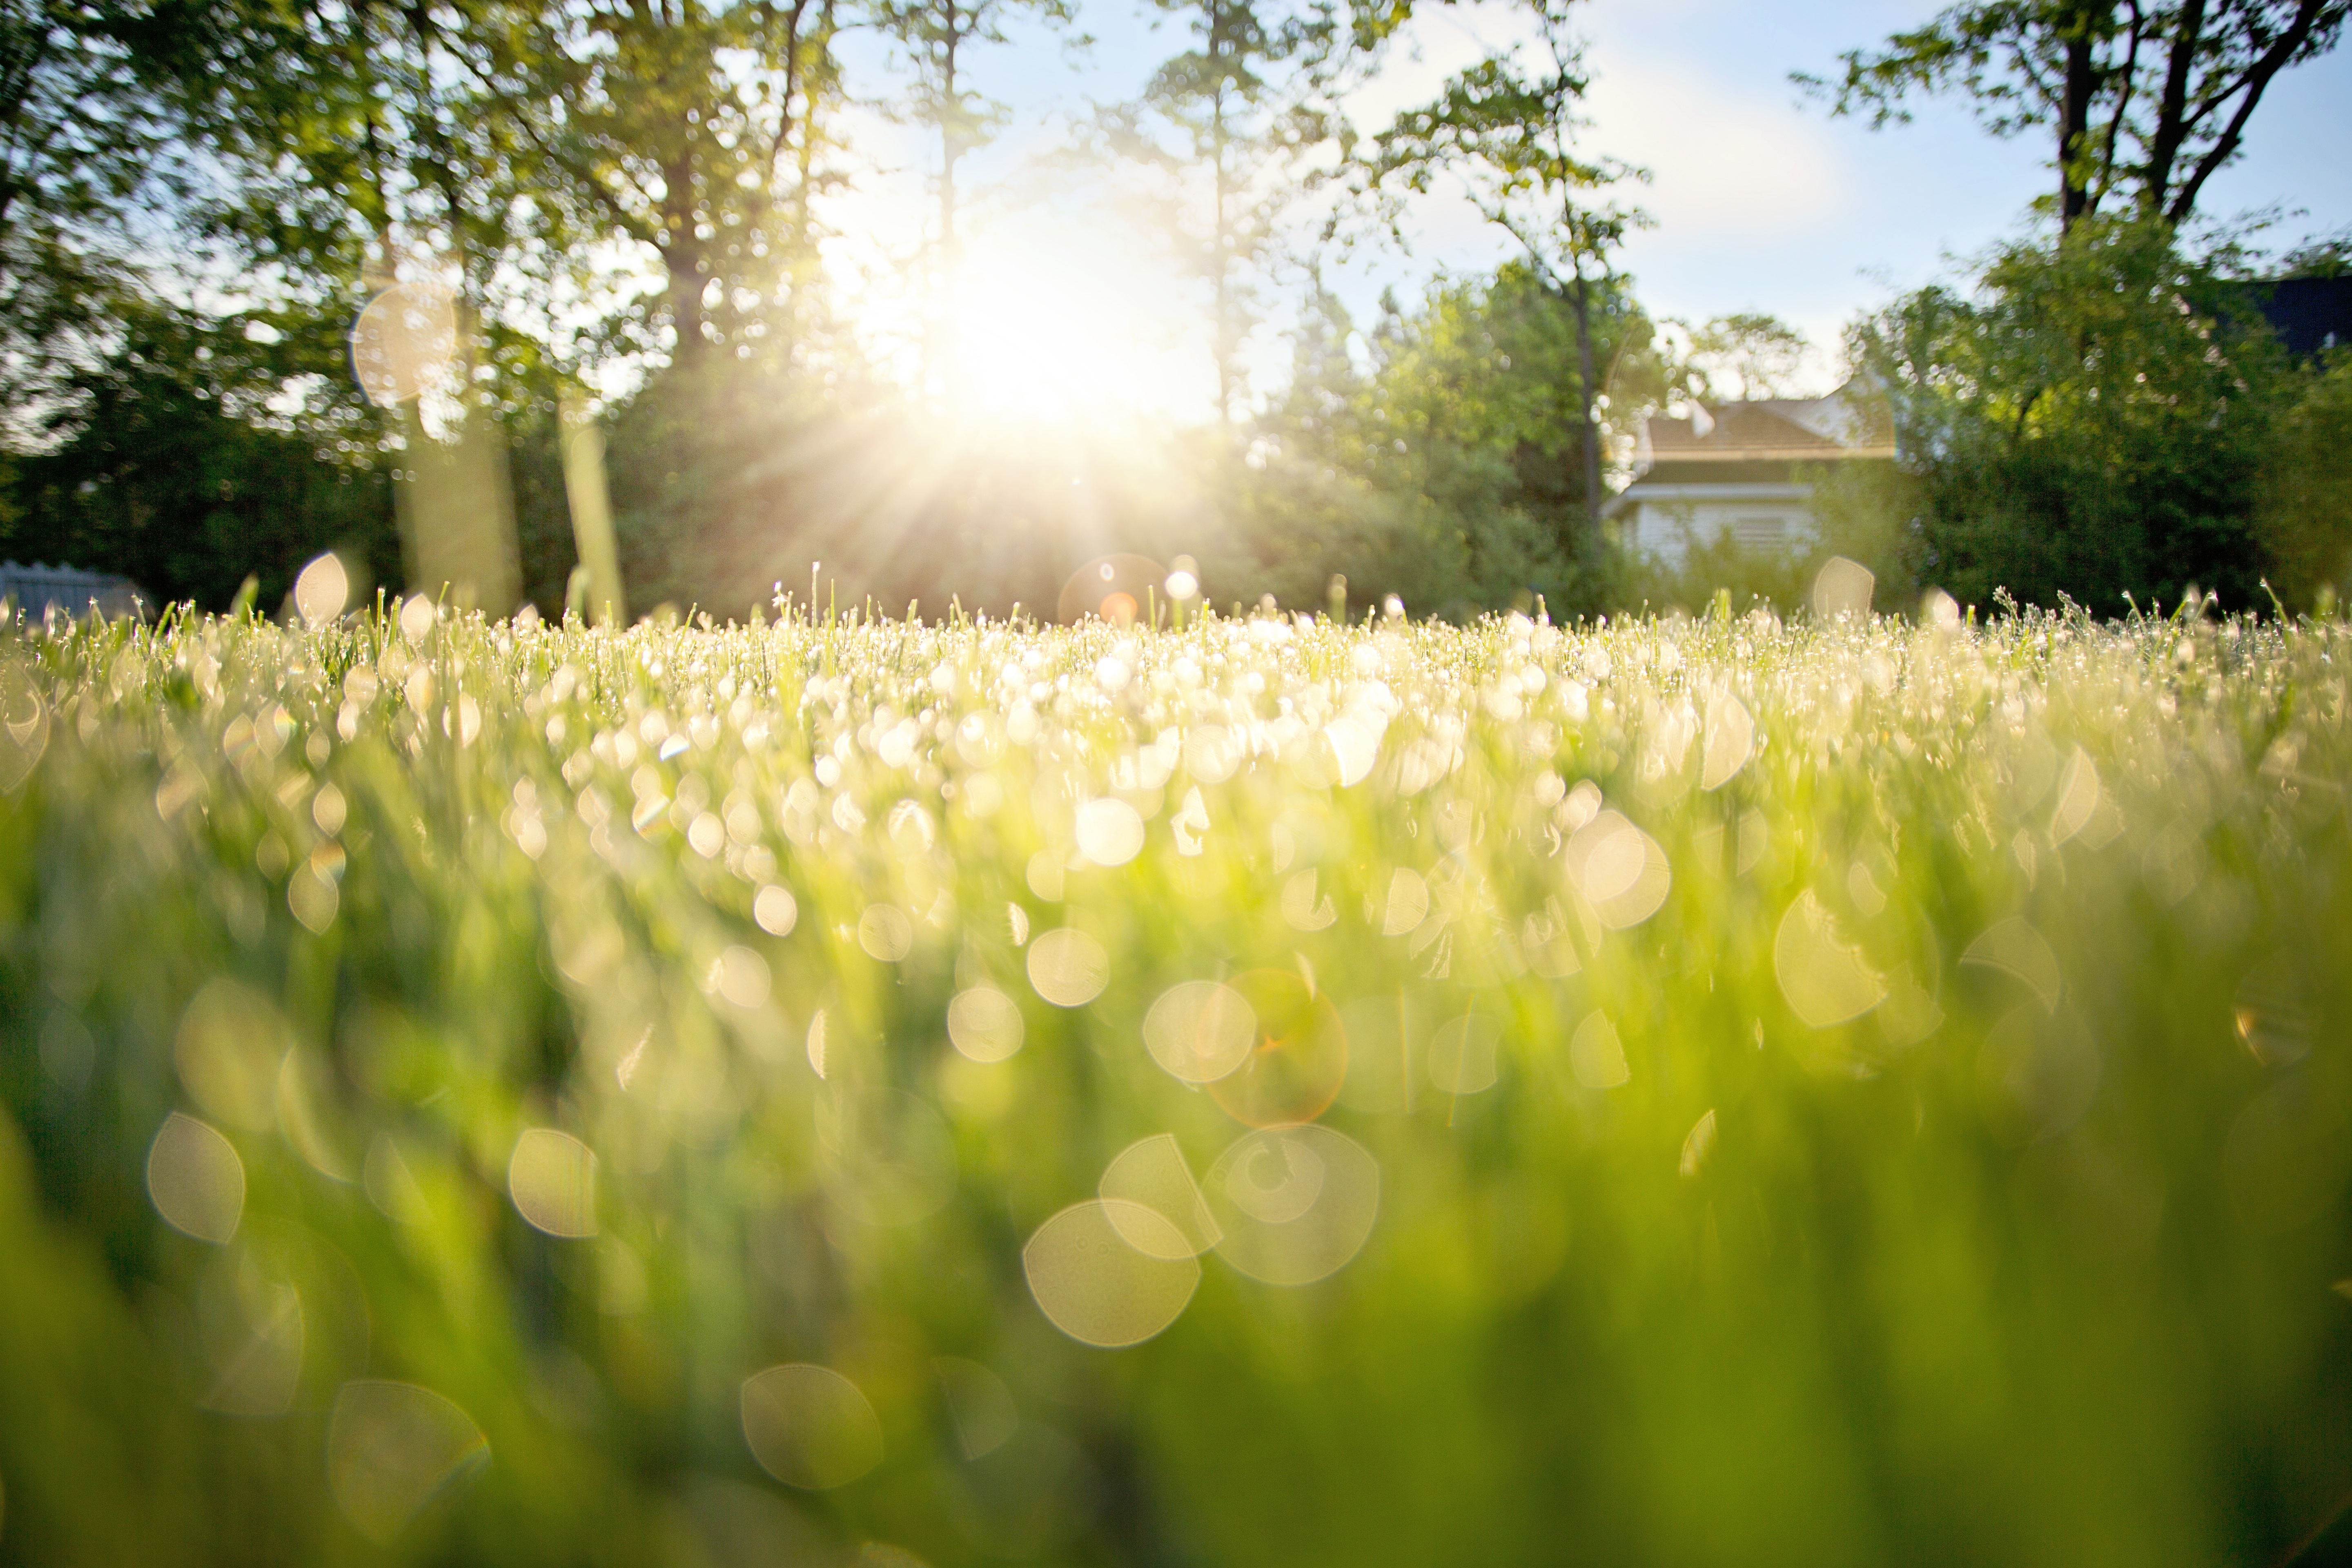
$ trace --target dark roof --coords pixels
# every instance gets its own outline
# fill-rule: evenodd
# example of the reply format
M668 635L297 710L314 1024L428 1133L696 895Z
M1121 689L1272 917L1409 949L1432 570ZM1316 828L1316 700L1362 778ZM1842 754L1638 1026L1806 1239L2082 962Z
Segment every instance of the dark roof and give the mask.
M2287 350L2298 359L2310 358L2325 349L2352 346L2352 276L2327 278L2303 278L2228 285L2231 292L2256 310L2275 331Z

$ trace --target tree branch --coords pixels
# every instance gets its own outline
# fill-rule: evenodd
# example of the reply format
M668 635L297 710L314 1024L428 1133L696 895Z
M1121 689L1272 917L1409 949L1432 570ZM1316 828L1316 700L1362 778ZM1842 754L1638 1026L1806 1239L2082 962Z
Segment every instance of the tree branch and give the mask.
M2242 91L2245 94L2237 110L2212 148L2200 160L2195 171L2166 214L2175 224L2186 218L2205 182L2232 157L2240 145L2243 128L2270 81L2307 42L2322 11L2323 0L2301 0L2294 21L2246 73Z
M2090 196L2090 206L2094 210L2112 186L2116 150L2136 84L2137 57L2143 36L2144 17L2139 0L2127 0L2131 18L2128 32L2128 46L2120 73L2121 84L2106 130L2096 185Z
M2144 204L2150 210L2163 209L2174 163L2189 128L2184 121L2189 77L2203 34L2205 0L2186 0L2175 26L2155 133L2149 153Z

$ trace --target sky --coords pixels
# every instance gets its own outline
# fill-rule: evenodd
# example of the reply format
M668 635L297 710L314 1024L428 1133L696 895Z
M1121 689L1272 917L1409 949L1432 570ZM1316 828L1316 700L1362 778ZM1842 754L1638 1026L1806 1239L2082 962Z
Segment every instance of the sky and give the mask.
M1592 0L1580 10L1593 81L1587 146L1649 168L1653 179L1633 197L1656 222L1630 238L1619 258L1653 316L1698 321L1736 311L1761 310L1800 326L1820 349L1808 371L1817 391L1835 383L1835 346L1845 323L1904 289L1958 274L1965 258L2026 227L2028 205L2050 181L2040 140L2000 141L1980 131L1961 103L1922 100L1912 124L1873 132L1864 121L1834 119L1790 82L1791 70L1832 71L1838 53L1924 22L1940 7L1919 0L1819 0L1808 5L1759 5L1751 0ZM1093 46L1078 52L1031 26L971 61L982 89L1007 105L1004 132L968 165L976 193L1008 188L1097 104L1133 97L1160 59L1185 46L1180 26L1125 0L1091 0L1078 15ZM2279 220L2261 238L2277 250L2352 223L2352 45L2276 79L2250 125L2245 155L2210 184L2200 205L2210 219L2274 211ZM1038 283L1007 321L1047 300L1080 301L1096 318L1065 337L1097 341L1108 321L1145 315L1174 413L1200 398L1202 346L1181 343L1179 283L1145 255L1119 252L1097 215L1063 211L1043 228L1033 212L992 264L997 278L1030 274ZM1508 251L1460 200L1432 195L1408 216L1408 248L1384 242L1325 272L1360 323L1370 319L1384 287L1409 297L1433 272L1485 270ZM912 133L869 115L856 134L859 156L872 160L841 214L851 263L877 268L919 247L924 161ZM1368 131L1511 35L1503 6L1423 5L1398 53L1346 107ZM851 69L886 90L891 63L868 41ZM1278 332L1265 333L1255 363L1261 389L1280 379Z

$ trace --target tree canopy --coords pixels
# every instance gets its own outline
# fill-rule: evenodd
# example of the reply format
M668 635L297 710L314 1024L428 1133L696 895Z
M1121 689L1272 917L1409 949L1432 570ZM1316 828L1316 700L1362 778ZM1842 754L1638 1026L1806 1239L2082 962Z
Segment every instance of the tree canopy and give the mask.
M1843 72L1824 77L1798 73L1797 81L1830 100L1835 112L1866 114L1876 126L1905 119L1916 94L1948 94L1966 98L1987 130L2003 138L2032 132L2050 136L2058 213L2066 226L2097 212L2111 195L2178 225L2189 217L2210 178L2240 154L2249 120L2280 72L2335 47L2352 5L2345 0L1962 0L1918 28L1894 34L1880 47L1853 49L1841 57Z

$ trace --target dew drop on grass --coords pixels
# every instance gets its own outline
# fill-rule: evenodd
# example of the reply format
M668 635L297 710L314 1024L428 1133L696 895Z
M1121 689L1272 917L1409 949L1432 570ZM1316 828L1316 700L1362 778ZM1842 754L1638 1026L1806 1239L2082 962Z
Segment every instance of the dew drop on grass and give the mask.
M696 816L688 826L687 838L689 847L698 855L706 858L715 858L725 846L726 836L723 823L717 816L706 811Z
M1720 691L1710 697L1706 713L1700 788L1710 793L1725 785L1745 767L1754 749L1754 723L1750 712L1737 696Z
M357 1180L358 1165L348 1133L336 1116L330 1068L320 1056L299 1047L287 1053L277 1076L274 1096L278 1126L289 1142L314 1170L336 1182L348 1184Z
M1069 1206L1050 1218L1034 1233L1023 1252L1024 1269L1034 1299L1049 1321L1074 1341L1101 1348L1123 1348L1156 1337L1181 1315L1200 1282L1201 1268L1175 1225L1150 1209L1125 1201L1095 1199ZM1146 1237L1150 1250L1138 1249L1129 1237Z
M433 602L421 593L411 596L402 605L398 618L398 624L402 636L413 647L421 645L435 625L436 614Z
M797 922L798 910L796 900L789 889L780 885L769 885L760 889L753 900L752 910L754 921L762 931L778 937L789 935Z
M1109 958L1099 942L1091 935L1076 928L1065 927L1040 933L1028 947L1026 967L1032 985L1042 998L1056 1006L1074 1009L1093 1001L1107 986L1109 975Z
M1979 935L1961 955L1960 963L1990 968L2006 973L2022 983L2039 999L2045 1012L2057 1009L2063 984L2059 959L2041 933L2022 918L2013 916L1995 923Z
M249 1247L230 1258L231 1270L205 1315L215 1376L200 1402L204 1408L227 1415L262 1418L282 1415L292 1405L302 1369L305 1327L302 1297L294 1286L260 1267Z
M308 563L298 576L292 592L297 612L305 622L315 627L341 616L349 600L350 576L340 557L332 552L320 555Z
M913 935L912 924L906 913L893 904L872 903L862 911L856 930L858 944L867 955L880 962L895 963L904 959L911 950Z
M451 1496L489 1462L489 1445L479 1428L459 1405L429 1389L405 1383L369 1379L344 1383L330 1416L326 1447L328 1484L339 1508L361 1535L379 1546L388 1546L416 1516L438 1500Z
M768 1005L772 980L767 961L753 949L738 944L726 948L712 963L704 978L704 992L744 1011L755 1011Z
M247 1183L242 1161L227 1139L206 1123L176 1111L169 1114L152 1144L144 1170L150 1196L159 1215L173 1227L199 1240L224 1246L236 1236L243 1212Z
M1310 932L1327 928L1335 922L1337 916L1333 900L1328 896L1318 897L1318 873L1312 868L1295 873L1285 884L1280 900L1281 913L1286 923L1301 932Z
M302 925L314 934L323 934L334 921L340 908L340 893L336 881L322 873L315 861L305 861L288 880L286 898L290 911Z
M2044 1140L2064 1131L2080 1119L2095 1096L2101 1074L2100 1056L2087 1026L2071 1007L2052 1010L2030 1005L2014 1009L1988 1031L1979 1058L1979 1069L2000 1111L2022 1136Z
M1869 615L1875 584L1874 574L1858 563L1841 556L1832 556L1818 572L1811 590L1811 602L1814 614L1824 620Z
M1304 972L1266 969L1244 972L1229 982L1246 1003L1256 1027L1253 1047L1239 1068L1210 1082L1210 1095L1229 1115L1249 1126L1260 1128L1312 1121L1333 1103L1345 1079L1349 1056L1346 1030L1335 1004L1318 991Z
M1194 1257L1213 1247L1223 1236L1189 1170L1174 1135L1162 1132L1133 1143L1110 1163L1097 1184L1097 1196L1106 1201L1111 1221L1129 1245L1151 1257ZM1129 1206L1139 1206L1166 1222L1166 1226L1129 1224ZM1178 1250L1167 1251L1172 1237Z
M1647 921L1662 906L1672 883L1671 868L1661 847L1652 837L1614 810L1601 810L1575 832L1564 849L1564 865L1570 879L1607 930L1622 930Z
M1124 865L1139 855L1145 842L1145 828L1141 816L1131 805L1115 796L1104 796L1086 802L1076 812L1076 837L1079 852L1094 864L1108 868Z
M802 1489L823 1490L847 1485L871 1471L884 1458L882 1426L868 1399L854 1382L829 1368L810 1363L790 1363L764 1369L743 1381L740 1393L740 1422L748 1447L761 1468L779 1481Z
M1004 1380L985 1365L959 1357L934 1357L931 1364L940 1387L960 1452L967 1461L976 1461L1003 1447L1021 1426L1018 1406Z
M321 785L312 802L311 816L314 823L321 833L331 837L341 833L347 820L348 805L346 798L338 786L331 782Z
M1408 934L1419 927L1428 913L1430 900L1428 885L1418 872L1407 868L1397 868L1392 871L1381 911L1381 928L1383 935L1394 937Z
M1063 857L1050 850L1042 850L1030 857L1025 866L1024 879L1027 886L1037 898L1047 902L1061 902L1066 893L1066 868Z
M1180 855L1192 858L1202 853L1204 846L1202 837L1211 829L1212 824L1199 788L1196 784L1188 790L1179 811L1170 823Z
M1183 761L1188 774L1198 784L1216 785L1234 776L1243 755L1241 744L1224 726L1208 723L1195 728L1186 734L1182 745Z
M1591 1090L1619 1088L1630 1080L1630 1071L1619 1035L1605 1013L1596 1009L1584 1018L1570 1039L1570 1053L1571 1074L1580 1085Z
M567 1239L594 1236L598 1229L595 1192L598 1162L593 1152L573 1136L552 1128L530 1128L519 1136L509 1163L508 1185L516 1209L527 1223L548 1235Z
M1888 995L1885 984L1856 949L1844 943L1829 911L1807 888L1790 907L1779 925L1773 950L1776 980L1792 1012L1811 1028L1825 1029L1849 1021L1877 1007Z
M2100 805L2102 792L2097 768L2084 751L2078 745L2073 752L2062 773L2049 828L2050 842L2054 848L2081 835L2090 826Z
M974 1062L992 1063L1004 1060L1019 1051L1024 1041L1024 1025L1017 1005L1009 996L992 987L981 986L963 990L950 999L947 1011L947 1026L950 1038L956 1050Z
M26 778L46 750L49 725L47 706L32 678L14 661L0 662L0 791L12 791ZM158 810L167 819L174 813L163 810L163 795L158 792Z
M1501 1020L1491 1015L1471 1014L1447 1021L1432 1037L1428 1051L1428 1069L1431 1082L1441 1092L1453 1095L1475 1094L1491 1088L1497 1081L1499 1047L1502 1035Z
M1898 965L1886 978L1888 995L1873 1015L1886 1044L1899 1050L1924 1041L1943 1025L1944 1014L1935 996L1916 980L1909 963Z
M1234 1071L1245 1061L1257 1043L1257 1020L1245 997L1230 986L1213 981L1182 982L1163 993L1146 1014L1142 1032L1147 1047L1155 1061L1171 1076L1189 1083L1211 1083Z
M1238 1139L1211 1168L1202 1186L1212 1213L1224 1233L1216 1248L1218 1256L1241 1273L1268 1284L1295 1287L1326 1278L1353 1259L1370 1236L1380 1205L1381 1180L1379 1163L1360 1144L1329 1128L1309 1124L1255 1130Z
M425 1193L399 1144L389 1133L379 1133L370 1145L362 1167L361 1183L362 1191L378 1212L397 1224L414 1226L426 1225L432 1217Z
M212 1118L245 1131L266 1131L275 1121L277 1082L281 1061L293 1044L290 1029L274 1002L257 990L223 975L207 982L184 1008L173 1042L173 1060L180 1080L198 1107Z
M1694 1178L1702 1173L1713 1151L1717 1134L1717 1111L1709 1108L1688 1131L1682 1145L1678 1163L1679 1173L1685 1179Z

